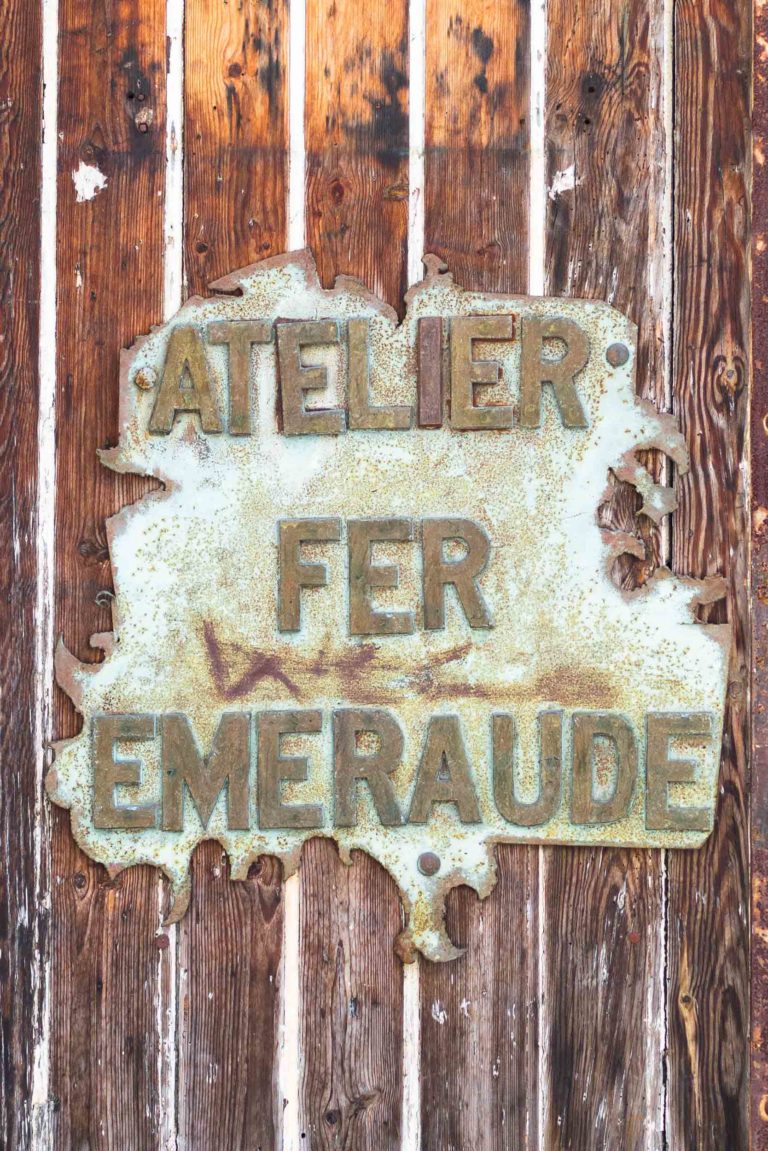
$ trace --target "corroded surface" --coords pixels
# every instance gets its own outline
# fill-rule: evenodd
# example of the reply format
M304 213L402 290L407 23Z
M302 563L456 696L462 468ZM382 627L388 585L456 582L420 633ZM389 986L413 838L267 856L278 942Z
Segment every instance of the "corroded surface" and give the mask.
M200 839L216 837L230 855L233 877L243 877L258 854L278 855L290 873L309 835L333 836L344 859L358 847L378 858L399 884L409 918L401 949L406 958L415 946L433 959L456 954L442 927L446 890L463 882L485 896L495 882L493 843L503 841L697 846L707 831L647 829L644 776L647 713L710 713L714 738L688 750L681 739L671 754L696 759L696 780L680 788L686 805L713 811L728 650L729 628L695 623L695 606L721 594L717 581L697 582L659 571L642 589L622 595L609 572L615 556L639 546L633 537L599 530L596 514L612 474L637 486L647 515L658 520L674 506L672 491L656 486L633 453L658 447L686 469L684 443L671 420L634 396L636 329L604 303L494 296L463 290L432 260L427 278L409 293L404 324L356 281L341 277L332 291L322 290L309 256L294 253L233 274L213 285L216 296L191 300L174 319L123 354L120 388L121 440L102 460L117 471L157 476L166 488L119 513L107 525L116 592L113 633L93 637L107 657L97 668L77 662L62 646L57 653L57 676L86 720L83 734L59 746L48 786L52 799L71 809L74 834L85 851L117 870L143 860L162 867L175 885L177 915L187 903L189 855ZM274 341L253 346L253 435L204 434L193 416L178 416L168 436L147 431L172 327L238 319L370 319L370 390L374 404L415 403L418 318L511 313L528 320L571 319L587 332L592 352L578 383L588 427L565 427L551 398L544 395L542 426L462 432L448 427L288 437L278 427ZM224 712L259 713L279 708L320 709L324 720L319 734L292 736L285 753L309 757L309 780L283 785L285 803L323 804L324 825L318 830L260 828L254 800L250 831L230 830L221 798L206 829L188 800L182 831L97 829L93 825L92 717L103 713L185 714L206 753ZM419 549L405 543L379 544L380 561L400 564L400 586L374 593L384 609L414 608L418 626L412 635L350 636L345 545L311 545L330 570L328 587L302 591L301 630L281 633L277 627L278 521L309 517L465 517L481 525L492 542L492 558L480 581L494 627L474 630L449 595L445 629L421 629ZM428 822L383 827L364 786L359 786L357 826L333 826L332 711L344 707L388 708L406 733L403 762L392 777L401 810L407 814L430 717L458 716L482 821L461 823L454 804L435 804ZM572 822L570 715L585 711L624 716L636 731L640 774L625 818L606 826ZM566 714L562 801L544 826L512 825L498 812L491 772L491 717L500 711L515 716L519 798L532 802L538 794L537 715L558 708ZM155 803L161 787L157 740L118 748L142 763L141 783L122 802ZM500 359L505 380L520 378L520 346L517 340L490 350L480 341L475 356ZM220 411L226 411L227 348L213 343L207 347ZM346 371L342 345L311 354L329 367L331 395ZM605 353L620 343L631 351L624 357ZM430 852L440 865L423 866Z

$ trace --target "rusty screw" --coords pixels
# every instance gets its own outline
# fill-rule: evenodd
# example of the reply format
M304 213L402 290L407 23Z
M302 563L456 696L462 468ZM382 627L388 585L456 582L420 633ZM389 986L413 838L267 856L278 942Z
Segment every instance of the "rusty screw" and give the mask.
M435 853L429 852L424 852L419 857L417 863L418 868L421 873L426 876L433 876L439 871L441 864L441 860Z
M157 381L157 377L154 370L150 368L143 368L137 372L134 381L135 385L142 390L149 390L154 387Z
M620 367L624 365L628 362L630 353L628 348L624 343L618 342L610 345L606 352L606 357L609 364L613 367Z

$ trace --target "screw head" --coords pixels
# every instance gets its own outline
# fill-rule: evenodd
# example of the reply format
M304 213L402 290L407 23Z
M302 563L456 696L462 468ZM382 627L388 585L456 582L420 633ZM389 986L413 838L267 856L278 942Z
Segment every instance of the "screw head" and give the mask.
M134 378L134 382L137 387L142 390L149 390L154 387L157 381L157 375L153 368L142 368L136 374Z
M424 852L419 857L417 863L418 868L421 873L426 876L433 876L439 871L441 864L440 858L434 852Z
M609 364L613 367L620 367L624 365L628 362L630 354L629 350L624 343L618 342L610 345L606 352L606 358Z

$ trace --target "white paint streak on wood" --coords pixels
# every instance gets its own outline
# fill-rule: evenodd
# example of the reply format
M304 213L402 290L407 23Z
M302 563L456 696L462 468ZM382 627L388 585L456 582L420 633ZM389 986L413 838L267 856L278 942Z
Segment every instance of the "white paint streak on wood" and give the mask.
M288 250L303 249L306 241L305 210L305 134L304 117L306 80L305 76L306 0L291 0L289 22L289 168L288 191Z
M412 285L423 278L422 258L424 254L425 234L425 111L426 89L426 0L411 0L409 8L409 212L407 249L408 253L408 284Z
M79 167L71 172L76 195L76 202L83 203L91 200L107 186L108 181L106 176L96 166L87 164L81 160Z
M34 843L36 886L33 963L34 1015L30 1151L44 1151L53 1145L52 1108L50 1098L50 1054L51 1014L48 970L49 944L44 946L40 931L40 915L50 913L50 838L43 780L50 760L48 748L51 736L54 634L53 602L55 542L56 322L56 253L58 62L58 0L42 0L43 69L43 133L41 151L40 321L38 359L39 387L38 438L38 491L36 553L37 558L35 724L37 787L35 810Z
M529 121L530 127L529 206L529 243L528 294L543 295L545 286L545 252L547 205L546 181L545 120L547 41L547 0L533 0L530 11L530 73L531 79ZM545 1150L546 1086L549 1082L549 1038L547 1005L545 1001L546 951L544 904L545 853L541 846L538 850L537 932L539 941L537 973L538 1042L537 1046L538 1076L536 1131L536 1144L540 1151Z
M552 183L548 191L549 198L553 201L566 192L573 190L576 186L577 182L575 174L575 164L571 164L568 168L559 171L555 173Z
M403 965L403 1066L402 1081L403 1085L401 1135L401 1151L421 1151L421 1094L420 1071L421 1047L420 978L421 958L417 957L414 963Z
M426 0L409 0L409 209L407 247L407 272L409 285L413 285L423 278L422 258L425 253L425 130L426 108ZM421 957L417 956L414 962L403 966L403 1034L401 1151L421 1151Z
M282 996L280 1038L278 1057L278 1111L276 1129L282 1133L281 1151L301 1151L302 1145L299 1120L301 1079L300 1068L299 1024L301 1007L300 998L300 882L298 874L294 874L283 885L283 943L281 969L281 982Z
M166 0L167 67L166 84L166 152L163 231L164 236L163 317L166 322L180 308L186 293L183 252L184 204L183 164L184 72L183 45L185 8L183 0ZM176 923L164 929L163 922L168 896L166 881L158 871L158 899L159 915L157 933L167 935L168 947L158 950L158 976L156 1018L158 1050L159 1140L161 1151L175 1151L179 1144L178 1117L179 967L179 934Z
M530 295L543 295L545 275L546 186L545 140L546 54L547 16L547 0L534 0L531 6L530 19L530 71L531 79L529 120L530 128L529 209L529 258L528 291Z

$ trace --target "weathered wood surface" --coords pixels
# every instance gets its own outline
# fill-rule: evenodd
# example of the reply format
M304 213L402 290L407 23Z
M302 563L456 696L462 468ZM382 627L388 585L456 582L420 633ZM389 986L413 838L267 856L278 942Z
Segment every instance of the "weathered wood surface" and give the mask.
M111 628L110 600L103 594L111 585L104 520L147 489L138 477L118 477L98 464L96 448L117 442L118 352L162 317L163 243L165 0L64 0L60 3L57 258L58 294L57 333L56 629L80 658L95 659L87 637ZM134 869L112 882L73 845L67 812L52 812L51 896L52 900L51 1078L56 1147L156 1147L160 1118L157 1015L162 953L156 943L161 889L154 869ZM97 169L107 180L104 189L78 202L73 174L83 165ZM72 735L79 723L63 693L57 691L55 725L58 736Z
M190 294L203 293L210 282L235 269L279 253L286 249L288 138L287 113L288 4L282 0L267 4L257 0L229 3L219 0L187 0L185 11L184 161L185 167L185 242L186 272Z
M196 853L193 864L193 904L179 931L179 1059L178 1122L180 1139L187 1147L267 1148L279 1146L282 1104L277 1098L277 1077L283 913L283 886L280 866L273 860L262 860L245 881L229 882L218 845L206 845ZM228 272L284 251L287 246L288 145L287 96L288 7L282 0L272 3L187 0L185 25L184 144L184 250L188 294L206 294L207 284Z
M275 1108L272 1088L279 1034L280 959L282 939L282 872L277 860L265 858L253 866L247 882L230 882L226 856L216 842L202 844L193 856L191 905L180 926L179 971L179 1134L181 1145L191 1148L271 1148L279 1146L279 1113Z
M744 466L749 397L749 233L751 6L744 0L680 0L675 6L675 293L673 323L673 379L676 403L691 455L691 472L679 481L680 506L673 523L674 568L699 577L718 572L727 576L728 600L710 610L710 619L730 619L734 630L719 797L714 833L700 851L669 854L668 1009L669 1025L668 1144L681 1151L740 1151L748 1146L749 904L747 777L749 655L747 577L748 507Z
M443 257L459 283L478 290L523 292L527 289L530 105L530 10L525 0L490 5L480 0L461 0L460 4L441 0L428 0L426 18L425 249Z
M352 866L340 864L335 845L327 840L312 840L304 848L302 856L300 935L300 1042L302 1050L300 1128L301 1145L313 1150L343 1148L353 1151L395 1151L401 1147L402 966L392 947L402 925L397 891L394 882L376 862L356 851Z
M620 10L606 0L549 0L545 138L547 167L546 292L607 300L639 324L637 380L640 393L664 407L663 274L664 135L662 89L663 30L662 5L654 0L632 0ZM545 1027L542 1034L548 1071L542 1136L546 1147L633 1151L658 1147L662 1138L663 989L663 908L660 852L557 849L544 850L543 894ZM657 544L647 522L637 522L635 492L624 486L600 516L604 524L645 538L648 557L643 571L626 573L633 584L653 569Z
M3 1088L0 1103L0 1145L12 1151L30 1145L34 1037L41 1024L35 1009L36 946L45 947L46 923L39 917L35 860L35 817L39 787L36 738L36 647L37 567L36 544L38 483L37 458L39 297L40 171L39 142L42 128L41 13L39 6L15 0L0 7L0 235L0 500L2 561L0 591L0 759L5 773L0 795L0 1054ZM37 922L44 934L36 938Z
M305 129L307 191L306 204L306 238L316 258L322 283L330 288L336 275L347 272L362 279L375 293L400 310L406 286L406 246L408 211L408 10L406 0L362 6L352 0L306 0L306 74Z
M301 1094L300 1123L308 1147L398 1148L402 1092L402 970L392 950L401 925L399 897L376 863L357 855L351 871L325 843L305 847L301 872L300 1001ZM408 199L408 125L407 6L404 0L364 8L350 0L306 0L305 138L306 150L306 236L325 286L331 286L337 273L352 273L399 310L405 288Z
M768 10L763 4L755 7L754 48L753 175L752 302L751 502L752 522L752 668L750 786L752 936L751 941L751 1027L752 1055L750 1108L752 1151L768 1151L768 162L768 52Z
M453 942L468 948L465 956L448 965L421 964L421 1118L423 1147L533 1148L538 1146L538 850L524 847L498 847L499 886L484 903L467 887L451 894L446 925ZM470 288L524 293L528 285L528 228L530 53L529 8L524 2L493 6L472 0L453 6L442 0L428 0L426 28L425 250L442 256L460 284Z

